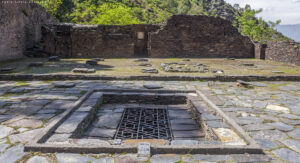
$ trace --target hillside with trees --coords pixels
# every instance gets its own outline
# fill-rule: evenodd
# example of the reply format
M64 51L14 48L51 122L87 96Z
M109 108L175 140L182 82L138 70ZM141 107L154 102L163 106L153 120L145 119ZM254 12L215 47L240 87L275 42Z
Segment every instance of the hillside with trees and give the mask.
M61 22L68 22L82 24L95 24L116 25L139 24L164 24L169 17L176 14L193 15L203 15L220 17L224 19L229 20L236 26L243 35L249 36L252 40L260 42L266 42L267 40L278 39L287 39L283 35L275 31L273 28L280 23L280 21L274 22L267 22L262 19L255 16L263 10L254 10L248 5L243 8L237 5L232 6L223 0L33 0L43 6L57 19Z

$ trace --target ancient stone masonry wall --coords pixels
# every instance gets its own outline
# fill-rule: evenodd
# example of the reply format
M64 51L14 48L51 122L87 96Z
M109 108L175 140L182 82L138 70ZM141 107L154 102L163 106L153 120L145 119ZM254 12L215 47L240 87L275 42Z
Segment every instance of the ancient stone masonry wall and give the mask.
M286 41L282 41L268 42L266 50L266 58L267 60L271 60L293 64L300 65L300 43L298 43L292 40L284 40Z
M254 46L251 40L247 37L242 36L235 27L233 27L231 22L220 18L211 17L203 16L194 16L178 15L172 17L168 21L166 26L161 30L155 33L151 33L151 57L226 57L247 58L254 57Z
M44 39L45 41L45 51L51 55L57 55L63 57L117 57L134 57L134 47L136 39L136 33L141 27L143 31L149 31L154 30L158 28L158 26L152 25L136 25L120 26L96 25L92 26L69 24L58 24L53 26L51 25L45 25Z
M28 48L30 48L40 41L41 37L41 25L47 23L47 24L56 22L54 18L45 11L42 7L38 5L33 3L29 3L29 0L1 0L0 3L0 61L5 60L11 59L15 59L23 57L23 52Z

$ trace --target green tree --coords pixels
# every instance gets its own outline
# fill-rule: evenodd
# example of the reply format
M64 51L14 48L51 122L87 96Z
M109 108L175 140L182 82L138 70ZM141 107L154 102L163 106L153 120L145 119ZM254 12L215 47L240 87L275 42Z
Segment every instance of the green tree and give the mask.
M266 22L261 18L256 19L256 15L262 12L262 9L256 10L252 10L248 5L245 9L241 14L237 14L236 19L234 23L235 27L236 25L241 33L241 34L245 35L251 38L252 40L261 42L263 43L267 41L272 39L274 34L275 34L275 30L273 28L280 23L280 20L273 22L269 21L268 23Z
M31 0L36 3L37 3L42 6L50 13L54 16L56 17L57 11L61 4L62 4L62 0Z
M138 19L134 14L134 10L131 8L127 7L127 6L120 3L113 4L111 3L106 3L101 5L96 8L96 12L95 16L91 19L90 24L94 24L117 25L139 24L141 23Z

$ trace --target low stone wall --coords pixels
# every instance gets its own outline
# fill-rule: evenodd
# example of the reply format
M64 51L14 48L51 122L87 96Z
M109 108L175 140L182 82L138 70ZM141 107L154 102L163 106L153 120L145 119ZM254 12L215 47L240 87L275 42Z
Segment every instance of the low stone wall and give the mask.
M47 23L56 23L55 19L50 15L40 6L34 3L29 3L29 0L5 0L0 2L0 61L3 60L15 59L23 57L23 52L28 48L30 48L40 41L41 37L41 25Z
M104 57L108 58L121 57L135 57L135 42L137 41L136 36L137 31L143 31L147 33L153 30L157 30L160 26L152 25L128 25L124 26L108 25L88 25L66 24L58 24L56 25L45 25L44 28L43 37L45 41L45 50L48 54L52 55L56 55L67 58L70 57L82 57L86 58L93 57Z
M223 19L219 18L204 16L196 16L179 15L175 16L172 16L168 21L166 26L161 30L155 33L151 33L151 43L150 41L151 49L151 57L200 57L221 57L250 58L254 57L254 46L251 40L247 37L242 36L235 27L233 27L231 22Z
M188 57L192 58L211 57L218 57L250 58L254 57L254 45L250 39L241 35L236 28L232 26L231 22L220 18L201 16L176 15L171 17L168 21L166 26L150 25L138 25L116 26L101 25L91 26L71 24L58 24L53 26L45 25L44 39L46 52L52 55L57 55L63 57L136 57L142 56L145 57ZM143 33L141 38L138 38L139 31Z
M293 64L300 65L300 43L298 43L292 40L284 40L286 41L268 42L266 50L266 59L275 61L288 63Z

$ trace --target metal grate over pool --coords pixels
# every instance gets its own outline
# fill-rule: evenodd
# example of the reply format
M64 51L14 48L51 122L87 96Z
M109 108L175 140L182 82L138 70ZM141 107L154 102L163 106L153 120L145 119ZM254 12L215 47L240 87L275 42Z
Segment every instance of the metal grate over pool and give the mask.
M162 139L171 140L173 139L168 116L168 112L166 109L156 108L126 108L123 113L122 118L119 125L116 133L114 138L117 139Z

